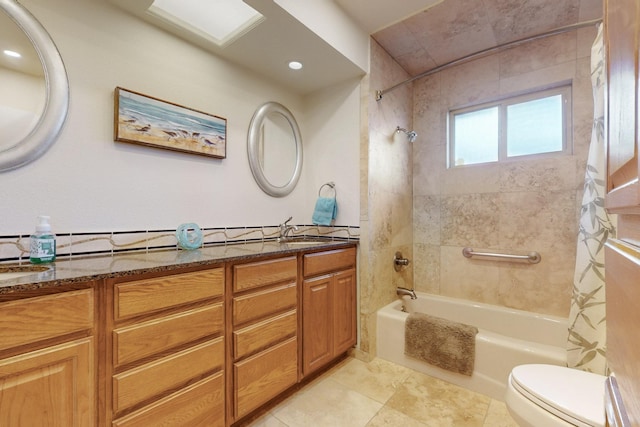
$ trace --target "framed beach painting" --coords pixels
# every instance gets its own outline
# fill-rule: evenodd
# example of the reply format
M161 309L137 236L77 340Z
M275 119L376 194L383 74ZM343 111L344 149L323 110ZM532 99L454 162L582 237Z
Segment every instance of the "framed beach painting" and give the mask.
M115 92L115 116L114 125L116 141L138 144L218 158L226 159L226 137L227 123L226 119L128 90L117 86Z

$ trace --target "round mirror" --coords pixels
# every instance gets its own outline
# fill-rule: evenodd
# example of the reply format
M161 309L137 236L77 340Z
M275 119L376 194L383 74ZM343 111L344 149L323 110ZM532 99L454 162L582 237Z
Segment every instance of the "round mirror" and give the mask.
M302 166L302 138L296 120L290 111L281 104L274 102L267 102L257 109L251 121L248 134L248 156L251 170L258 185L266 193L275 197L282 197L292 192L299 179Z
M39 22L27 10L14 0L0 0L0 82L0 168L0 172L18 168L40 157L55 141L65 121L68 109L69 93L68 82L64 65L58 51L49 35Z

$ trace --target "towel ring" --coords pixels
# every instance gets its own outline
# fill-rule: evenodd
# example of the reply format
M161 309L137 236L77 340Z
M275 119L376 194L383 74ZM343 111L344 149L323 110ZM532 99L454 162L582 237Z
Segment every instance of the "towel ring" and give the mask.
M338 196L337 195L337 191L335 187L335 183L333 182L330 182L323 184L320 188L318 192L318 196L321 196L322 189L326 186L328 186L332 189L334 193L334 197Z

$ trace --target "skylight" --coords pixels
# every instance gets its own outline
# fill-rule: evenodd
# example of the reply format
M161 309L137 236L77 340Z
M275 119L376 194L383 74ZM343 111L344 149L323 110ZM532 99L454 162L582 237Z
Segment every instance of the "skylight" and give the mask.
M213 41L220 46L226 45L248 31L265 18L261 14L240 0L154 0L147 12Z

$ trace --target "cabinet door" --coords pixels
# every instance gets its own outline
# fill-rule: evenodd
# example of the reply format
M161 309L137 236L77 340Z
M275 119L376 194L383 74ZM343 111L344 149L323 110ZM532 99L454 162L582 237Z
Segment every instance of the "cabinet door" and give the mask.
M31 426L78 427L95 425L95 383L93 367L93 346L91 337L78 340L6 359L0 361L0 426Z
M607 104L606 115L608 139L607 169L608 173L607 185L609 193L605 203L610 210L637 207L640 203L640 185L638 181L638 151L637 132L638 122L637 97L639 88L638 83L638 38L640 22L638 16L640 3L636 0L610 0L605 3L605 33L607 64Z
M606 245L605 259L607 271L606 278L607 324L607 361L609 367L615 375L620 388L621 399L618 403L619 407L624 407L632 426L640 425L640 360L638 356L640 352L640 334L637 327L640 321L640 248L629 243L614 239L609 239Z
M303 281L303 374L306 375L330 361L333 357L332 328L332 301L331 288L332 276L324 276Z
M334 275L333 286L333 352L336 356L346 351L351 347L355 345L357 340L356 323L356 275L355 270L349 270Z

